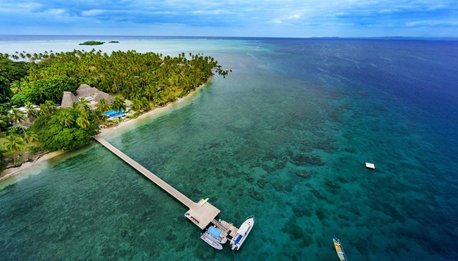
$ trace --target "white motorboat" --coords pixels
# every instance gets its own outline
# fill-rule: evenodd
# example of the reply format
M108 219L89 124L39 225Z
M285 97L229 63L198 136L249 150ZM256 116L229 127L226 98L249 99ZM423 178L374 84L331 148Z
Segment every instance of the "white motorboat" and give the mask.
M231 244L231 249L234 250L239 250L242 245L250 232L252 229L254 225L254 221L255 221L254 217L248 217L242 224L238 230L235 237L232 240L230 244Z

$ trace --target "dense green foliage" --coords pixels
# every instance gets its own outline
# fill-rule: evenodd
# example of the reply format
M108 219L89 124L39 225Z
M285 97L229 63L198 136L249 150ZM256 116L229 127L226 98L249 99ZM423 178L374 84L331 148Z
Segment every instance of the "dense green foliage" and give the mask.
M12 154L13 154L13 162L15 165L17 158L17 153L21 152L26 147L26 143L24 139L18 135L16 134L9 134L11 135L7 136L6 141L4 145L5 149Z
M15 62L9 59L9 56L4 54L0 54L0 103L8 100L11 94L10 87L12 82L19 80L25 76L29 67L28 63L24 62Z
M91 141L91 137L94 136L97 132L100 116L97 112L91 111L85 102L76 102L72 108L66 108L57 110L55 113L45 114L39 117L32 125L31 130L36 133L39 141L43 149L52 151L57 150L73 150L86 145Z
M189 54L189 59L183 53L176 57L164 56L154 53L138 53L134 51L120 52L114 52L110 55L95 50L88 52L76 50L72 52L60 53L43 56L37 55L43 59L32 66L27 77L18 84L18 91L13 100L16 104L21 104L27 101L40 103L46 100L53 100L60 99L63 90L71 91L81 84L88 84L108 93L121 95L130 100L138 100L146 97L148 101L156 105L163 105L185 95L207 81L213 74L213 70L224 76L228 73L219 66L216 60L207 56Z
M20 85L20 93L13 96L12 103L18 105L22 105L28 102L35 104L41 104L48 100L52 101L55 103L60 103L64 91L68 91L75 92L78 86L76 78L63 75L54 75L49 77L39 79L32 81L22 81Z
M9 108L5 106L0 106L0 132L2 131L6 131L11 125L9 114Z
M114 52L111 55L93 50L89 52L75 50L71 52L56 53L52 52L36 53L16 52L12 55L0 54L0 138L3 145L0 152L0 170L5 164L5 156L8 163L19 164L38 151L72 150L85 146L98 131L99 124L110 125L103 121L102 113L110 109L127 111L125 97L131 101L131 108L137 112L129 117L135 117L144 111L150 110L154 106L162 106L187 94L210 79L214 72L226 77L228 71L222 69L212 57L182 53L176 57L164 56L152 52L138 53L134 51ZM60 103L64 91L75 92L80 84L88 84L116 97L111 104L104 99L100 100L95 110L91 110L87 101L83 98L71 108L56 108L56 104ZM24 110L11 105L26 106Z
M81 45L90 45L88 46L101 45L105 43L106 42L98 41L85 41L85 42L78 44Z
M6 168L7 164L5 160L5 158L3 154L3 152L0 148L0 172L4 170Z

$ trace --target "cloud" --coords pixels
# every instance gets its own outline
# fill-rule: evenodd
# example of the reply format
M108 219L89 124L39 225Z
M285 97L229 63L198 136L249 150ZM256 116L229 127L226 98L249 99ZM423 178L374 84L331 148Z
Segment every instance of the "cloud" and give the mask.
M297 14L292 14L288 16L281 18L275 18L271 20L270 19L271 23L278 24L282 24L286 22L292 22L296 20L300 20L302 16L303 15L299 14L295 13Z
M415 21L407 22L405 25L408 27L453 27L458 27L458 19L457 21L439 20L424 20L420 21Z
M81 12L81 15L85 17L97 16L105 13L109 11L108 10L100 9L88 9L90 10L85 10Z
M65 9L59 8L50 8L52 9L48 9L43 12L44 14L58 16L65 15L67 13Z
M17 1L19 2L7 1L0 1L0 13L8 12L17 11L19 10L27 13L33 11L33 10L37 10L42 7L42 5L38 3L34 2L23 2Z
M230 14L231 12L226 10L220 9L214 9L210 10L197 10L189 12L192 14L203 15L217 15L226 14Z
M382 33L392 31L409 33L415 28L420 28L457 27L458 7L455 0L338 0L331 1L315 0L274 0L258 1L236 0L219 1L209 0L82 0L35 0L0 0L0 33L17 28L41 27L42 31L63 30L71 23L74 28L80 25L82 32L93 25L108 27L105 29L135 27L144 28L157 26L175 28L188 28L187 35L196 32L240 32L240 35L254 35L247 30L270 32L266 28L273 27L286 34L296 34L300 33L304 36L313 31L331 32L335 35L370 31ZM123 31L118 33L130 32L127 28ZM416 29L416 33L422 32Z

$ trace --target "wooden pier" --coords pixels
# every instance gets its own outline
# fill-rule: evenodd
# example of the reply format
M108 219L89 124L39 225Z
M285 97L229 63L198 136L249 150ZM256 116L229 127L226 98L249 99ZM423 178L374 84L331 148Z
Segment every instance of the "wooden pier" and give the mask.
M137 162L112 145L104 139L99 136L95 136L94 139L114 154L123 160L133 168L142 174L151 181L161 188L166 192L172 196L184 205L190 209L184 214L187 218L201 229L205 229L209 224L215 221L215 219L220 212L220 210L215 207L206 200L201 200L197 203L196 203L174 188L157 176L145 168Z

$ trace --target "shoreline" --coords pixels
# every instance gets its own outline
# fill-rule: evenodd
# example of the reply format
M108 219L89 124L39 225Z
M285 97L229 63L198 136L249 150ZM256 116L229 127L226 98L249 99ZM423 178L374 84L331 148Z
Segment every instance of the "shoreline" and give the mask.
M34 166L39 163L50 160L51 159L57 157L66 153L65 151L55 151L47 153L46 153L34 161L32 162L25 162L20 166L6 169L2 172L2 176L0 176L0 182L17 175L24 170Z
M201 85L186 95L162 107L157 107L140 115L136 118L132 119L125 119L117 125L111 127L105 128L100 130L99 135L106 138L107 137L112 136L120 131L127 130L128 128L140 123L145 120L152 118L170 110L175 106L191 99L196 94L205 87L207 87L212 81L213 77L210 77L207 82ZM32 162L26 162L18 167L8 168L4 170L0 173L0 182L4 181L19 174L23 171L32 167L39 163L44 162L65 154L69 152L66 151L55 151L44 154L36 160Z
M101 129L98 135L106 138L114 135L115 134L119 134L118 131L126 130L130 127L135 126L135 124L141 123L145 120L152 118L170 110L175 106L189 100L196 94L201 90L209 85L213 77L210 77L208 81L186 95L162 107L157 107L140 115L136 118L132 119L125 119L117 125L107 128Z

